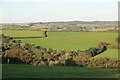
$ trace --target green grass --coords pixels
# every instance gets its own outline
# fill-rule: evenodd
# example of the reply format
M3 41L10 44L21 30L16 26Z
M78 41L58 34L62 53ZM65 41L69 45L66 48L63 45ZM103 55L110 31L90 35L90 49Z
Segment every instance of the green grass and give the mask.
M104 68L105 69L101 68L87 68L75 67L71 67L57 66L51 67L53 66L40 66L24 65L3 65L3 72L2 74L3 78L118 78L118 70L116 69L106 69Z
M116 58L118 59L118 50L116 49L108 49L107 51L103 52L103 53L96 56L94 57L96 58L103 57Z
M23 37L36 36L43 36L43 32L41 31L31 31L27 30L29 31L25 30L2 30L2 33L6 34L7 36L16 37Z
M59 50L62 49L72 50L76 50L80 49L85 50L91 47L96 47L97 45L100 41L104 42L108 42L113 44L117 44L116 41L117 35L118 37L117 33L100 32L48 32L48 36L47 38L43 38L29 39L22 39L22 42L34 44L39 45L46 48L51 48ZM22 37L26 36L24 37L29 36L39 36L43 35L43 32L39 31L31 31L15 30L3 30L2 34L3 32L6 35L15 37L19 37L24 36Z
M91 47L96 47L100 41L105 42L107 42L117 45L116 39L118 35L117 33L103 32L48 32L48 37L46 38L39 38L20 39L23 41L21 42L34 44L47 48L51 48L59 50L63 49L72 50L85 50L90 48ZM33 31L17 30L3 30L2 33L4 33L6 35L15 37L19 37L36 36L42 36L43 34L43 32L39 31ZM118 50L116 49L108 49L108 50L101 54L95 57L103 57L118 58Z
M3 68L3 78L117 78L119 74L117 69L113 69L97 68L89 68L73 67L55 66L54 67L46 66L41 66L23 65L3 65L2 70ZM100 41L104 42L108 42L116 45L116 39L118 35L117 33L99 32L48 32L48 37L46 38L40 38L22 39L22 42L27 43L29 43L39 45L46 48L51 48L59 50L63 49L72 50L79 50L77 49L84 50L88 49L91 47L96 47L97 45ZM8 36L17 37L21 37L38 36L42 36L43 34L43 32L39 31L32 31L14 30L4 30L1 32ZM97 57L103 57L118 58L118 50L116 49L108 49L108 50L101 54L96 56Z

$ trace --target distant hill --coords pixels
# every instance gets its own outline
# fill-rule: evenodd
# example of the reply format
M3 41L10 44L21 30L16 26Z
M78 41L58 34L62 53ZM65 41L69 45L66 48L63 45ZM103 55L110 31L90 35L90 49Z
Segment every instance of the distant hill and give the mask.
M16 23L12 24L0 24L2 25L2 29L28 29L37 30L41 30L56 31L92 31L98 29L100 30L102 27L102 31L104 29L117 29L118 27L118 22L116 21L64 21L62 22L40 22L26 23L14 24Z

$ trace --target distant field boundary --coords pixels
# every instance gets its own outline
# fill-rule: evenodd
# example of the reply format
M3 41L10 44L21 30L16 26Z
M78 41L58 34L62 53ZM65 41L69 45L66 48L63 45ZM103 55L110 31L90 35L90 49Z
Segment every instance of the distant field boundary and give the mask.
M45 38L45 36L31 36L29 37L11 37L14 39L21 39L32 38Z

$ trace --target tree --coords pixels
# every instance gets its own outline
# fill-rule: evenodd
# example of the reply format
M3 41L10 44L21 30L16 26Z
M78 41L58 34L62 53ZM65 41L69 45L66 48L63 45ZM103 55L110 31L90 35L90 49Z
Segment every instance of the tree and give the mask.
M98 54L97 51L97 49L95 48L91 48L87 51L90 51L89 55L90 54L92 56L94 56Z
M44 34L45 36L46 38L47 36L47 32L46 30Z

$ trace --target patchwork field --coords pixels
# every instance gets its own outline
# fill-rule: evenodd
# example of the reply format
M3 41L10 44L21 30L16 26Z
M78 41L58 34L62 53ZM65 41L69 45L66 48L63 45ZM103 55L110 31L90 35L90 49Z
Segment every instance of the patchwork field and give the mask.
M118 70L116 69L111 69L95 68L88 68L72 67L57 66L51 67L53 66L39 66L25 65L21 65L17 64L19 65L3 65L3 78L118 78Z

